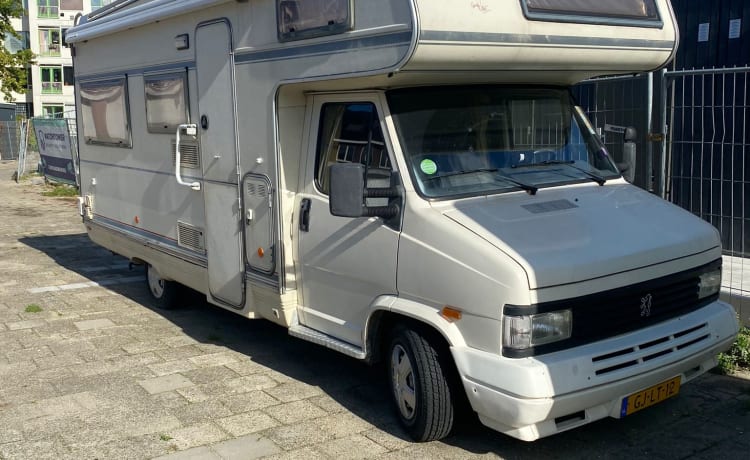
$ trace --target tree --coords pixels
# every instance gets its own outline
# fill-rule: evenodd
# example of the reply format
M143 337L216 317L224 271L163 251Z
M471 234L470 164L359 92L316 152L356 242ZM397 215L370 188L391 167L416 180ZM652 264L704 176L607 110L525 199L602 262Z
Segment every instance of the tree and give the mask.
M19 35L13 28L11 24L11 18L21 18L24 14L22 0L0 0L0 90L4 95L5 101L12 102L12 92L24 94L27 86L27 69L33 62L34 54L28 49L20 50L16 53L12 53L4 47L6 36L10 35L20 39Z

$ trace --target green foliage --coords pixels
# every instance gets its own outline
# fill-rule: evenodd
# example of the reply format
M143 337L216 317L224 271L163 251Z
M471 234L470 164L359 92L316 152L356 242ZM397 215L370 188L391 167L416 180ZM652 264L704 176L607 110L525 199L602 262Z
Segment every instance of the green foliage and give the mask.
M78 196L78 191L76 187L71 186L64 184L51 184L49 188L41 194L44 196L51 197L74 197Z
M21 50L14 54L11 53L3 46L7 35L11 35L17 38L21 38L14 29L11 24L11 18L20 18L25 14L21 0L0 0L0 90L4 95L4 99L10 103L12 100L12 92L20 93L22 94L26 92L27 82L27 68L33 63L34 55L29 49Z
M25 311L27 313L38 313L44 310L38 305L36 304L30 304L26 306Z
M750 328L744 327L739 332L737 339L731 348L726 352L719 355L719 370L723 373L729 373L739 369L750 369Z

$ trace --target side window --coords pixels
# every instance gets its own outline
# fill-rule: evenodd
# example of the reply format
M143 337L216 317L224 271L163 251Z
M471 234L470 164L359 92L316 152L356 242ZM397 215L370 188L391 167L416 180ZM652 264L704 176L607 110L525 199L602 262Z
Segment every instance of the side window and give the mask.
M278 35L280 41L288 41L342 33L353 29L352 0L277 0L277 17Z
M96 143L124 147L132 147L130 132L129 112L127 102L127 85L125 77L114 80L81 83L80 90L81 115L83 126L83 135L86 143Z
M392 168L385 145L379 117L374 105L368 102L360 103L329 103L322 106L316 156L315 179L316 185L321 192L328 195L329 191L330 164L338 163L360 163L366 166L368 187L389 187Z
M603 24L618 24L657 27L662 25L655 0L521 0L522 7L527 18L534 20L586 23Z
M145 77L145 90L146 112L148 131L154 133L174 133L179 124L187 123L188 117L186 73L176 73L164 74Z

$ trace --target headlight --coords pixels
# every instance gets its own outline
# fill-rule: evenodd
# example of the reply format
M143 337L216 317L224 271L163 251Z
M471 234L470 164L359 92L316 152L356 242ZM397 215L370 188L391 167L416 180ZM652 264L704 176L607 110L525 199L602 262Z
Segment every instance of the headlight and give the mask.
M701 299L717 294L720 290L722 277L722 270L720 266L719 268L709 271L700 275L699 280L699 286L698 297Z
M572 316L571 309L553 312L520 316L505 316L504 323L503 346L509 348L521 350L571 338L572 324Z

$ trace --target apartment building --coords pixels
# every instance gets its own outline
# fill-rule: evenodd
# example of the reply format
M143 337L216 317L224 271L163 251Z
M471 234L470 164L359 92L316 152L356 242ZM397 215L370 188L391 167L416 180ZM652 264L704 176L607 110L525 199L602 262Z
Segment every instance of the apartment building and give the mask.
M64 39L67 29L73 26L75 18L79 13L85 14L114 2L115 0L23 0L26 16L12 19L13 28L21 35L21 40L8 35L3 46L12 51L29 47L36 56L35 63L29 70L28 88L26 94L13 94L17 115L28 117L74 117L74 78L70 49L65 46Z

